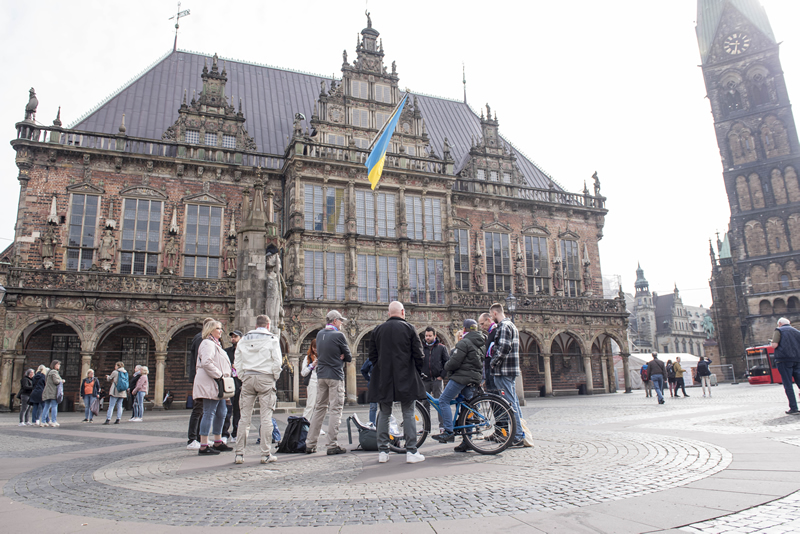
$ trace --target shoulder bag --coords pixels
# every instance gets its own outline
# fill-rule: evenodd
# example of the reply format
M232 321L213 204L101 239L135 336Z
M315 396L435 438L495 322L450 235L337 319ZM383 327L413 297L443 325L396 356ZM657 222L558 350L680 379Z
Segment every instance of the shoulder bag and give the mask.
M219 390L218 397L220 399L225 399L232 398L235 394L236 389L235 384L233 377L223 377L215 379Z

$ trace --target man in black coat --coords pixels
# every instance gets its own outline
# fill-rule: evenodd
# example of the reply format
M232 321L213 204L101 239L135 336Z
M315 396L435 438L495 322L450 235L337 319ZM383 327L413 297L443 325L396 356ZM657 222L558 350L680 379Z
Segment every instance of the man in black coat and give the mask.
M373 330L369 358L373 365L368 391L368 400L379 404L377 423L377 438L379 453L379 463L386 463L389 458L389 419L392 413L392 402L400 402L402 407L406 449L406 463L415 463L424 461L424 456L416 451L417 434L414 410L415 401L426 398L425 389L420 376L424 358L419 337L412 325L405 321L405 311L402 303L395 301L389 305L387 321Z
M422 348L424 356L423 367L423 384L427 393L431 394L434 398L438 398L442 394L443 386L443 379L445 375L444 367L449 358L446 348L440 344L433 327L428 326L424 333L425 341ZM440 433L444 428L444 423L441 414L438 414ZM425 404L429 414L430 414L430 404Z

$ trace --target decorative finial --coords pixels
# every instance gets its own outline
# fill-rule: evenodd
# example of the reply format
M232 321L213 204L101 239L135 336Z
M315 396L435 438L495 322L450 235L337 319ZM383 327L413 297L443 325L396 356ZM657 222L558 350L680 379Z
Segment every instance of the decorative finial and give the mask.
M231 219L230 228L228 233L228 237L231 238L235 238L236 236L235 221L235 214L232 210L231 215Z
M179 232L179 228L177 224L177 217L176 212L177 210L177 206L173 206L173 209L171 221L169 229L169 233L174 235L178 233Z
M187 89L184 90L183 100L183 104L186 105L187 103Z
M119 132L120 134L124 134L126 133L125 120L125 115L123 112L121 123L119 127Z
M370 13L366 10L365 9L365 14L367 17L367 26L368 28L372 28L372 23Z
M463 61L462 64L462 76L464 100L465 105L467 103L466 90L465 65Z
M240 96L239 101L238 113L241 114L242 112L242 99Z
M62 126L62 122L60 119L60 107L59 105L57 116L53 123L54 126L60 127Z
M57 204L56 195L53 195L52 197L50 210L46 221L48 224L59 225L59 219L57 215Z

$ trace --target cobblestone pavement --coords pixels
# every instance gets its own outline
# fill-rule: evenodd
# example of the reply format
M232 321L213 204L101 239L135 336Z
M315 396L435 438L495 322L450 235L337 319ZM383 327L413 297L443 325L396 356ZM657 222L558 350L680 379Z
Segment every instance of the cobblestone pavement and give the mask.
M680 529L685 532L716 534L720 533L731 534L762 533L767 534L794 534L800 531L800 492L796 492L784 498L759 506L712 520L693 524Z
M778 447L800 447L800 418L783 415L786 403L782 388L743 385L715 387L713 399L702 399L693 388L689 399L671 400L661 407L641 393L533 400L522 410L537 443L533 448L510 449L499 455L457 454L429 439L422 447L426 462L406 465L402 456L393 454L388 464L377 464L377 453L353 451L344 455L279 455L279 462L261 466L257 445L247 447L245 465L234 465L232 452L206 458L184 448L188 411L148 412L143 423L126 423L111 426L80 424L81 414L59 414L60 428L16 427L15 414L0 415L0 457L32 461L31 466L4 477L3 495L16 503L57 512L104 519L182 526L287 527L369 525L380 523L406 523L410 530L437 522L584 509L636 499L702 483L730 470L737 457L718 441L759 439ZM696 522L682 528L696 532L719 532L729 524L753 523L769 515L770 527L797 521L800 498L793 492L784 498L724 517L722 509L714 512L712 521ZM339 443L348 442L344 423ZM51 464L45 460L50 454L61 455ZM286 414L277 418L284 429Z

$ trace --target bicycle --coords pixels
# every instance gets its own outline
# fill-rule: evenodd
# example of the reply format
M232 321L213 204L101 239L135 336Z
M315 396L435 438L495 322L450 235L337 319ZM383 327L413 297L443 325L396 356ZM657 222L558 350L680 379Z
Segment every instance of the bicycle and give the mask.
M501 395L484 392L477 386L472 387L480 392L467 401L461 394L449 404L455 405L453 417L454 425L453 430L456 435L461 435L470 448L480 454L493 455L502 452L511 445L516 431L516 423L511 406ZM431 430L431 419L424 402L417 400L415 404L415 419L417 426L417 449L425 442ZM399 423L399 435L390 432L389 448L394 452L401 453L406 452L403 425ZM439 400L426 393L428 402L440 413Z

